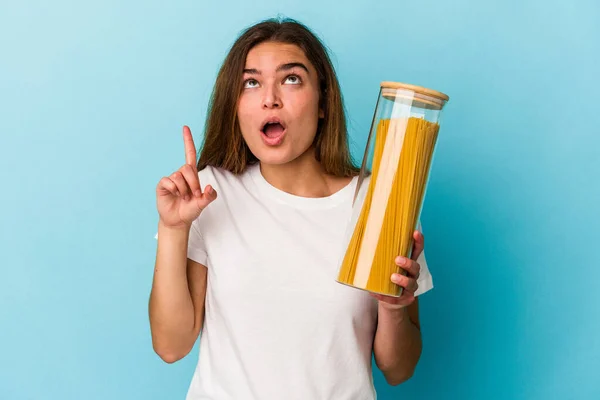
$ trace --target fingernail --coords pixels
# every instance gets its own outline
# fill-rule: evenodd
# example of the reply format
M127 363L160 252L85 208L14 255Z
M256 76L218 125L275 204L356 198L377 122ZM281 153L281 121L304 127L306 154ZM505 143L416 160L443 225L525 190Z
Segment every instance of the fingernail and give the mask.
M407 260L403 257L397 257L396 259L396 263L399 265L405 265L406 261Z
M392 281L395 281L393 282L398 283L400 280L400 275L395 273L391 276Z
M201 197L201 192L200 190L196 190L195 193L194 193L196 197Z

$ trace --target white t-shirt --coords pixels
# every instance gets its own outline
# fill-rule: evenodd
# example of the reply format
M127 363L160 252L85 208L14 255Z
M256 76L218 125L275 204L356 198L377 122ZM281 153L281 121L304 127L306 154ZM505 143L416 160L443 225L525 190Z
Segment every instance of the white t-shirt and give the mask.
M352 204L357 178L341 190L326 198L304 198L287 193L272 186L265 180L257 163L238 176L227 171L209 166L198 173L202 187L210 183L217 191L218 196L193 223L190 232L188 258L207 266L208 272L204 325L200 335L199 359L186 400L368 400L377 398L373 384L371 360L377 316L377 301L366 292L336 282L340 259L348 222L352 213ZM421 267L418 295L433 288L432 279L423 254L419 259Z

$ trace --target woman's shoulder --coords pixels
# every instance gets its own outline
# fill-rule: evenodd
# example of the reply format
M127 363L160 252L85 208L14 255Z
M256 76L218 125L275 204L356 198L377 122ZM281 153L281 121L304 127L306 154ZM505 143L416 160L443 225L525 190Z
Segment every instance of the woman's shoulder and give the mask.
M210 165L208 165L199 170L198 173L200 183L203 189L208 184L212 185L218 192L219 188L232 187L243 185L249 175L252 173L253 165L249 165L244 172L237 174L224 168Z
M220 229L218 230L228 229L227 219L232 215L236 215L241 205L249 204L248 200L252 193L250 189L250 172L249 168L240 174L236 174L224 168L208 165L198 171L199 181L200 185L203 191L208 184L217 192L217 199L210 204L200 215L199 219L203 221L202 223L198 222L202 230L206 229L211 230Z

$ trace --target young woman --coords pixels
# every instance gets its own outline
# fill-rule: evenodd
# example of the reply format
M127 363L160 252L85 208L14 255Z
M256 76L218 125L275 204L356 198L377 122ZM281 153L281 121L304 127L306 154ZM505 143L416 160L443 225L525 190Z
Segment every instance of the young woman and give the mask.
M267 20L246 30L233 45L218 74L209 110L204 141L198 163L190 129L182 128L187 162L174 173L161 179L156 188L159 217L157 255L149 307L153 348L164 361L172 363L188 354L200 334L199 361L188 392L188 399L249 400L311 399L362 400L375 399L371 363L372 355L389 384L397 385L412 376L422 351L417 296L432 288L432 281L423 256L423 235L416 231L412 261L399 257L395 260L408 274L390 276L391 280L406 289L400 298L375 295L334 282L359 170L350 157L342 98L334 69L321 42L303 25L291 20Z

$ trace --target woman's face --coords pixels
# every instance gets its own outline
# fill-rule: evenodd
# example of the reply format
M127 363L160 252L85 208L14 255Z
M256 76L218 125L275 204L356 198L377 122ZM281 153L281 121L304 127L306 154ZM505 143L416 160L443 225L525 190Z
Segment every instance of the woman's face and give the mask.
M251 49L247 55L243 78L243 88L238 104L238 118L242 134L252 153L262 162L268 164L284 164L294 160L306 152L311 146L315 137L319 118L324 116L319 107L319 80L314 66L310 63L301 49L295 45L273 42L264 42Z

